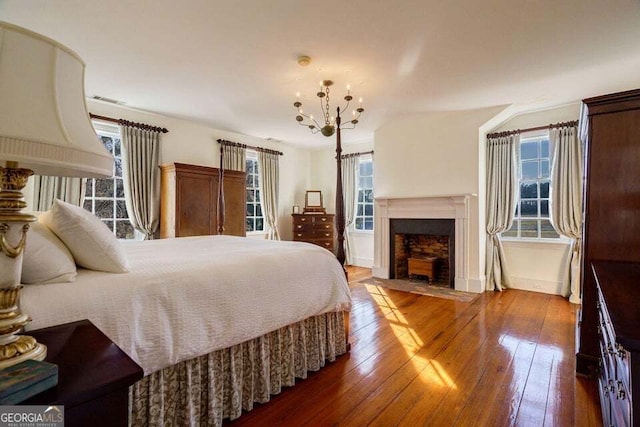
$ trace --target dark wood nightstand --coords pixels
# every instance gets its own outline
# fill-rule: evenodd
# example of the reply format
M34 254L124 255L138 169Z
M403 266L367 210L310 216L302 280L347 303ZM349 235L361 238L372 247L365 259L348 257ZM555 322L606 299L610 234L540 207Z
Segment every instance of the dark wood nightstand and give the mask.
M57 386L28 399L21 405L47 405L52 404L65 405L65 426L126 426L128 422L128 387L143 377L143 369L88 320L84 320L28 332L28 334L47 346L47 354L46 361L58 365L59 373Z

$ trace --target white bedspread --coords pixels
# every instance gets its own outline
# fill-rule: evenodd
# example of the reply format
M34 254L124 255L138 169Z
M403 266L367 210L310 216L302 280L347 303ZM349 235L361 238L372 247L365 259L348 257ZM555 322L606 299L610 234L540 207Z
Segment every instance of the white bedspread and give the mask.
M195 237L124 243L131 267L130 273L117 274L80 270L76 282L44 285L26 285L21 293L22 311L33 318L27 329L34 329L88 318L142 367L146 375L179 362L245 341L317 314L351 309L351 296L343 271L333 254L319 247L304 243L267 241L225 236L200 236Z

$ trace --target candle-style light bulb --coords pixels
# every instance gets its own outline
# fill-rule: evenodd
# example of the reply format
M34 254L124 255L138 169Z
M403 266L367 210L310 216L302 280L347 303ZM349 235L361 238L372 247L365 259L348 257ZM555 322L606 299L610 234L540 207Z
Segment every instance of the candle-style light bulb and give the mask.
M296 97L299 101L300 93L301 92L297 92L296 95Z
M352 110L352 115L355 116L356 115L356 111L354 110Z
M351 88L350 84L347 84L347 88L346 86L347 91L347 95L350 95L350 88Z
M361 96L359 99L359 103L361 107L363 100L363 99Z

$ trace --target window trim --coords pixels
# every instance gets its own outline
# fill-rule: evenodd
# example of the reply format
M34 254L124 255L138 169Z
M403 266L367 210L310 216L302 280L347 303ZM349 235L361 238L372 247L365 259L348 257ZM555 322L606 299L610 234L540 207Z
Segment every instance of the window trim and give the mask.
M92 180L91 190L92 196L86 196L86 189L83 198L84 201L90 200L92 207L91 213L97 217L95 210L95 202L102 200L111 201L113 205L113 228L109 227L111 231L117 239L122 241L141 240L142 233L137 231L131 222L129 213L126 209L126 204L125 197L117 197L117 189L116 180L119 179L122 183L124 192L124 176L117 177L115 174L115 163L114 165L114 175L109 178L87 178L87 181ZM122 162L123 149L122 142L122 138L119 127L115 125L92 121L92 124L98 138L105 137L120 140L120 154L118 157ZM95 197L95 181L98 179L109 179L113 180L113 187L114 194L110 197ZM123 238L117 237L117 222L126 222L132 225L134 235L130 238ZM125 201L125 211L127 216L124 218L117 218L116 201ZM98 217L100 221L104 223L103 219ZM83 202L83 209L85 203Z
M522 237L504 236L500 235L500 240L504 242L508 242L528 244L530 243L535 244L563 244L565 245L572 242L574 240L558 233L559 237L557 238L541 238Z
M262 218L262 222L263 230L252 230L250 231L246 230L246 220L245 223L245 235L263 235L268 233L269 229L264 217L264 213L260 199L258 198L257 202L249 202L247 197L247 200L245 202L245 220L248 218L254 218L254 228L256 223L255 219ZM260 173L258 161L258 156L256 151L250 149L246 149L246 157L245 166L247 161L255 161L258 168L257 174L255 174L258 181L257 185L253 187L248 187L246 184L246 177L245 180L245 191L248 192L250 188L255 191L256 190L261 192L259 175ZM246 216L247 209L247 205L250 203L254 204L254 210L256 206L260 206L261 216L256 216L254 211L254 216ZM245 172L248 176L250 172L246 171Z
M547 219L551 223L550 207L552 179L551 172L552 168L554 147L548 130L539 130L541 131L524 132L520 137L516 153L516 159L518 176L517 183L516 212L520 210L521 194L520 195L522 182L530 182L535 181L538 185L538 197L535 199L538 203L538 215L534 217L528 217L516 216L514 212L513 221L520 220L533 220L538 221ZM548 156L549 168L549 175L548 179L549 185L549 194L547 198L540 198L540 182L544 178L538 178L535 180L525 180L521 178L522 172L521 146L523 142L536 140L546 139L548 142L549 158ZM534 237L504 236L503 234L509 230L500 234L500 240L507 242L540 243L550 243L565 244L571 240L554 230L559 237ZM540 204L541 200L548 200L549 215L547 218L540 216ZM537 231L539 235L543 234L539 225ZM520 234L520 228L519 226L516 233ZM538 162L540 162L540 156L538 156Z
M370 153L359 157L359 162L356 180L355 209L353 222L349 228L351 233L355 234L372 235L375 231L375 199L371 203L367 202L363 202L363 215L361 216L357 215L359 202L358 199L360 188L359 184L360 180L360 164L367 162L371 162L372 166L372 175L371 173L372 184L371 191L374 192L373 179L375 173L373 170L373 157ZM364 219L369 217L369 215L364 215L365 206L370 204L372 207L372 230L364 229L360 229L356 228L357 217L360 217ZM369 189L364 189L365 191Z

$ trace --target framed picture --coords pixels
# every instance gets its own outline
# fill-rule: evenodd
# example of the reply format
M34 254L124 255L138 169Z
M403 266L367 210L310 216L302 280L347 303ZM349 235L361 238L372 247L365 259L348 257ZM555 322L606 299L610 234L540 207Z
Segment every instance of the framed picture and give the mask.
M300 212L300 206L298 205L293 205L292 212L294 214L299 214Z

